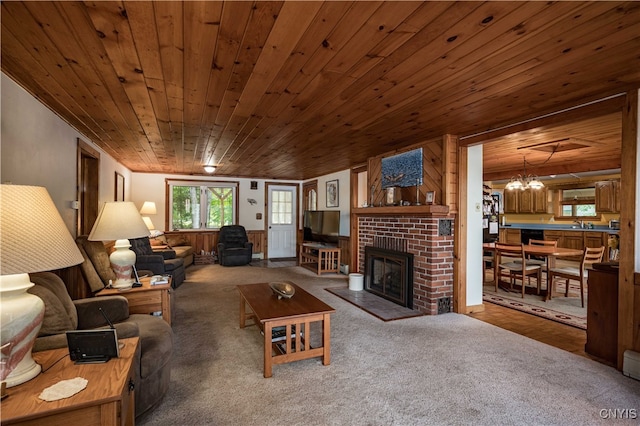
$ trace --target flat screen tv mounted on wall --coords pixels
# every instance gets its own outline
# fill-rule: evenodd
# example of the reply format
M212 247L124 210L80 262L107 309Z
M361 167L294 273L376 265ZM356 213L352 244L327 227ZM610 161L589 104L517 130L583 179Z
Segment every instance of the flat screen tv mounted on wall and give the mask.
M332 210L314 211L308 210L304 212L303 224L304 230L304 241L336 244L338 241L340 226L340 210Z

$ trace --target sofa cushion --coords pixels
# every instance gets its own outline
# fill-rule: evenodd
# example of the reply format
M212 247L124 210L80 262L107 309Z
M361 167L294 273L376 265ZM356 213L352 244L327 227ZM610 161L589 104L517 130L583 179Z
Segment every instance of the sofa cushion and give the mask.
M43 323L39 332L39 336L45 336L58 334L77 329L78 319L76 309L60 277L50 272L30 274L31 281L36 285L28 290L28 292L37 296L43 300L45 307Z
M181 235L171 235L166 237L167 242L170 247L174 248L177 246L187 246L191 245L191 243L189 239L185 236Z
M101 277L100 277L88 256L82 244L78 244L78 247L84 259L83 263L80 265L83 275L89 286L92 292L97 292L103 289L108 282L103 282Z
M107 251L103 243L99 241L90 241L85 237L78 237L77 241L81 244L99 276L105 286L110 281L116 281L116 276L112 268Z

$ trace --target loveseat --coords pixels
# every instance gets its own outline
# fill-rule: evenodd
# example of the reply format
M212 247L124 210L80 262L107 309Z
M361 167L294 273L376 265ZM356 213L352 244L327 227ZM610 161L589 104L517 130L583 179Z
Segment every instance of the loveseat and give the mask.
M154 251L160 251L165 249L169 249L175 251L176 257L183 259L183 263L185 268L193 264L194 262L194 249L191 244L190 240L186 237L181 235L163 235L165 234L156 237L150 238L150 243Z
M43 299L45 307L43 323L33 347L33 352L67 347L65 331L81 329L108 328L107 322L99 309L100 307L115 326L118 338L140 337L140 342L134 359L135 383L135 409L136 417L147 411L158 403L169 388L173 345L173 335L171 327L162 318L150 315L136 314L129 315L128 300L122 296L106 296L75 300L71 299L61 278L50 272L30 274L31 281L36 285L27 291Z

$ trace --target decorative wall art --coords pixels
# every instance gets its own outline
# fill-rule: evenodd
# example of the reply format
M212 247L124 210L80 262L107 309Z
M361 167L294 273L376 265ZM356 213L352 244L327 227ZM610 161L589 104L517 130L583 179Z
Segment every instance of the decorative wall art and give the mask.
M421 147L420 148L396 155L390 157L382 158L381 164L382 174L382 190L391 187L407 187L421 185L423 180L422 177L422 166L423 152Z
M115 172L115 188L114 201L124 201L125 199L125 180L124 176L117 172Z
M333 180L331 181L327 181L326 186L326 207L339 207L339 185L338 180Z
M434 204L435 200L435 192L433 191L428 191L426 194L426 204Z

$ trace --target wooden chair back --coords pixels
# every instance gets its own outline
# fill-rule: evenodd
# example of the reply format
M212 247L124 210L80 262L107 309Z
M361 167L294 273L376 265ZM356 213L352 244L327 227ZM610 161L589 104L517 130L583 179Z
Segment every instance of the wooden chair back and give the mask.
M602 246L598 248L587 247L585 248L583 258L581 264L581 269L584 271L588 266L592 266L594 263L598 263L602 261L604 254L605 248L606 247Z
M556 240L538 240L533 239L529 240L529 245L546 246L557 247L558 241Z

